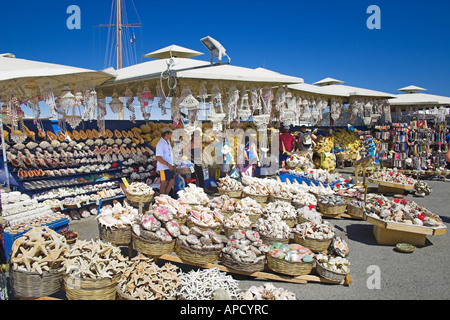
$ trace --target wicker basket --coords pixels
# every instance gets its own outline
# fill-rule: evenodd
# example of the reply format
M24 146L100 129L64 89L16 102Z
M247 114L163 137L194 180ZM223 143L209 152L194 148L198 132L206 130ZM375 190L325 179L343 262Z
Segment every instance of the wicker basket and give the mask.
M264 244L271 245L276 242L280 242L286 244L290 243L289 242L289 238L273 238L265 236L261 234L260 233L260 237Z
M349 204L347 206L347 213L353 217L358 218L363 218L364 216L364 209L363 207L359 207Z
M242 190L233 191L225 190L218 188L219 194L222 195L226 195L231 198L240 198L242 195Z
M282 219L282 221L283 221L291 228L292 228L296 225L297 221L297 218L291 218L289 219Z
M304 239L299 235L296 233L294 233L294 241L299 244L305 247L310 249L312 251L318 253L326 251L330 245L332 241L332 239L321 240L313 239L306 238Z
M112 243L118 245L129 245L132 241L131 236L132 230L131 232L131 227L123 228L118 229L120 228L111 227L113 228L108 228L103 225L99 223L98 225L100 238L101 240Z
M64 286L66 291L66 295L69 300L115 300L117 292L117 285L121 275L117 275L112 278L92 279L87 279L71 277L67 274L64 278Z
M269 255L267 255L268 268L273 271L279 273L292 276L297 276L306 275L311 273L313 266L313 262L306 263L304 262L300 263L285 261L287 260L275 258Z
M283 201L288 203L292 203L292 198L287 198L276 196L272 194L270 194L269 199L269 201L273 202L278 200L279 201Z
M180 245L179 241L177 241L175 247L175 251L177 255L183 262L195 264L200 265L206 265L214 262L218 260L220 255L221 249L213 250L201 251L190 248Z
M62 271L55 270L47 271L43 271L43 275L40 275L36 272L14 270L10 266L10 281L15 296L23 298L37 298L49 296L61 290L64 272Z
M128 201L129 200L130 202L141 203L148 203L152 201L154 196L154 194L148 194L140 195L132 194L126 191L126 189L125 188L124 193Z
M175 240L168 242L154 241L148 240L138 236L133 231L132 235L132 239L133 247L136 251L145 255L152 256L159 256L170 253L174 251L175 244Z
M135 298L126 293L124 293L120 288L118 284L117 289L117 300L130 301L136 301L141 300L136 298ZM176 298L174 297L172 298L164 299L167 300L176 300Z
M345 279L348 274L349 273L340 273L333 271L330 270L326 268L319 263L316 263L316 270L319 275L324 278L330 281L339 283L345 280Z
M261 195L251 194L244 192L243 193L244 197L249 197L255 200L256 202L261 203L266 203L268 200L269 196L267 195Z
M194 174L195 172L195 171L193 172L190 167L178 167L174 170L176 170L176 173L183 174Z
M247 231L252 229L252 227L250 226L246 228L231 228L224 226L223 228L225 236L228 238L229 238L236 232L237 232L241 230Z
M337 215L345 213L347 209L347 204L341 205L329 205L318 203L318 211L324 214L329 215Z
M211 230L218 234L222 233L223 225L220 225L216 227L208 227L199 225L193 222L192 221L192 220L188 218L186 222L186 224L189 228L198 227L200 230L205 231Z
M249 274L257 272L263 271L265 266L265 259L254 263L245 263L237 261L226 254L222 254L220 258L222 264L228 268L239 271L249 273Z

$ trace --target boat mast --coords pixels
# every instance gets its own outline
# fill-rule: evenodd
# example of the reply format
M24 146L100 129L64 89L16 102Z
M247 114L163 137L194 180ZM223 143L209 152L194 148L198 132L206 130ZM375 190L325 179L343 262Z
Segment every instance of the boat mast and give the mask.
M117 7L116 14L116 39L117 61L117 69L122 69L123 67L123 43L122 38L123 34L122 29L122 15L121 4L121 0L116 0L116 9Z

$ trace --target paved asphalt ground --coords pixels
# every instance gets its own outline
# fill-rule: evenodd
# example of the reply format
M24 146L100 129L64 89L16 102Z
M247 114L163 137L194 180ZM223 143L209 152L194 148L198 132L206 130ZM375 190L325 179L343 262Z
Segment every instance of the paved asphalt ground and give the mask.
M275 286L287 289L295 293L298 299L303 300L445 300L450 298L450 276L448 272L450 264L449 233L438 236L427 236L427 244L423 247L417 248L413 254L398 253L392 245L378 245L373 234L373 225L365 221L342 219L344 220L328 219L335 226L339 235L346 239L350 247L351 275L352 283L348 286L312 282L305 284L295 284L284 282L272 282ZM450 182L425 180L433 188L432 194L424 198L418 198L409 193L406 197L406 201L413 201L424 206L441 217L448 227L450 220ZM80 233L80 239L90 239L98 237L98 230L95 217L91 217L70 223L70 229ZM265 281L243 276L233 276L239 280L241 289L245 289L253 285L262 285ZM366 283L372 284L371 277L373 275L372 266L378 267L380 278L380 288L374 288ZM343 172L345 177L352 176L351 168L346 168ZM187 265L179 265L186 272L193 268Z

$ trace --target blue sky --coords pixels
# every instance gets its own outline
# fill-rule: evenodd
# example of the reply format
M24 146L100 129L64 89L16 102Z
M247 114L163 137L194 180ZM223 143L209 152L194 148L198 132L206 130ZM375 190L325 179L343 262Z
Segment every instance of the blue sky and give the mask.
M450 96L450 0L409 1L355 0L333 1L302 1L298 0L258 1L171 1L125 0L129 23L140 22L134 11L133 2L139 12L142 30L136 29L136 52L140 63L141 55L172 44L175 44L206 53L198 59L209 60L209 52L199 40L208 34L223 44L235 65L253 68L263 67L285 74L304 78L306 83L312 83L327 77L337 78L350 85L393 93L399 88L412 84L427 88L429 93ZM10 52L21 58L57 63L99 70L111 65L105 65L105 51L107 39L107 29L94 29L93 27L110 22L111 0L25 1L2 1L0 25L2 32L0 39L0 52ZM69 30L65 24L70 15L65 12L70 5L78 5L81 10L81 30ZM366 11L370 5L378 5L381 10L381 30L369 30L365 23L370 16Z

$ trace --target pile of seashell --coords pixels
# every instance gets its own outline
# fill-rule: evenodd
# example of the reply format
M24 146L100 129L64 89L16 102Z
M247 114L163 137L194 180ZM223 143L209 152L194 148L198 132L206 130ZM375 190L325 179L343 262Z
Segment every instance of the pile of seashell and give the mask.
M291 229L287 223L282 220L281 216L274 214L276 215L270 215L265 218L261 218L257 220L255 225L256 231L258 231L260 235L270 238L285 239L289 238L291 231Z
M208 207L214 210L216 209L222 212L234 212L236 207L237 202L235 199L231 198L227 195L223 195L214 198L208 202Z
M420 180L415 183L414 188L416 191L416 196L420 196L423 197L431 194L432 190L426 182L422 180Z
M270 190L268 186L265 183L261 182L261 179L256 179L252 181L250 185L244 187L243 190L244 193L254 195L260 195L267 196L270 194Z
M292 199L293 195L292 191L291 193L291 189L287 184L283 183L277 182L274 184L269 185L269 189L271 194L275 197L279 197L285 199Z
M160 267L149 258L141 254L140 254L130 260L126 269L123 273L119 281L118 286L119 291L124 293L138 300L171 300L176 298L179 289L181 285L180 280L181 276L181 272L177 266L167 263Z
M327 269L338 273L347 274L350 272L350 262L347 258L341 257L337 257L324 254L317 254L316 257L316 261L325 268Z
M202 230L197 227L190 228L184 225L180 226L180 234L178 237L179 244L184 247L191 248L195 250L206 251L210 250L212 251L219 250L223 248L223 244L221 238L218 234L211 230Z
M47 227L35 227L13 242L10 257L13 270L31 272L35 272L42 274L44 271L59 270L63 267L63 263L66 257L69 247L64 236L59 234Z
M167 195L163 194L154 198L155 202L154 206L155 205L160 207L164 207L169 211L170 211L174 217L175 218L179 219L183 219L187 217L188 213L187 212L187 206Z
M322 222L322 218L321 214L317 211L315 206L313 205L308 205L310 206L305 206L297 209L297 217L309 221L319 224Z
M277 242L270 246L267 254L274 258L281 259L291 262L300 263L304 262L309 263L313 262L315 255L311 250L298 244L293 243L291 244L285 244Z
M224 216L217 210L212 210L207 207L195 206L190 213L188 217L188 221L198 226L206 228L217 228L223 225L224 220Z
M240 291L239 286L239 282L232 277L232 276L220 271L218 268L212 268L195 271L194 269L187 273L183 273L181 277L181 287L179 293L180 299L191 300L213 300L220 291L222 300L238 300Z
M152 241L171 242L175 238L179 237L180 233L180 226L174 219L174 214L165 207L154 206L144 214L138 217L132 227L134 233L138 236L144 239Z
M340 206L345 205L347 204L346 200L343 196L337 195L324 195L318 197L318 203L320 204L332 206Z
M401 200L397 199L389 200L385 197L373 198L366 202L365 210L367 215L387 221L390 221L413 225L431 227L443 227L445 226L442 220L438 215L434 214L425 208L413 202L408 203L405 199Z
M130 194L131 195L141 196L144 195L152 195L154 194L154 190L149 186L145 183L139 182L133 182L126 188L126 192Z
M327 240L333 239L335 236L335 231L333 226L327 221L322 221L322 223L306 222L298 224L294 227L292 231L297 234L304 239Z
M233 214L230 217L224 221L224 227L234 229L250 229L252 224L252 223L247 214L241 212L237 212Z
M269 250L269 246L263 243L260 237L258 232L250 230L242 230L234 233L229 239L226 245L222 250L222 255L227 255L232 259L239 262L246 263L256 263L265 260L265 255Z
M199 205L206 205L209 201L208 195L207 195L203 189L203 188L198 187L194 184L190 184L182 190L178 191L177 194L179 198L179 201L184 204Z
M131 227L135 222L138 215L138 210L124 202L124 206L120 202L116 202L113 206L109 205L104 206L100 209L100 213L97 217L98 223L108 228L119 228L117 229L127 228Z
M235 179L234 179L227 175L223 178L220 178L218 183L218 187L223 190L228 191L239 191L243 189L243 187L242 183Z
M295 294L289 291L282 288L277 288L271 283L266 283L261 286L255 287L257 286L252 286L245 291L240 293L240 300L298 300Z
M93 240L89 241L77 240L68 253L67 258L64 262L65 270L66 274L76 278L91 279L95 279L112 278L121 274L127 266L127 260L122 254L120 248L108 242L104 242L100 240Z
M395 168L393 169L385 168L382 170L374 173L368 178L375 180L404 185L415 185L416 181L413 177L409 177L400 172Z
M313 183L312 182L309 188L309 192L319 196L324 195L331 195L335 194L335 191L329 186L331 185L323 185L320 181L317 186Z
M283 220L289 220L294 219L294 221L297 217L297 212L295 207L289 203L284 201L278 200L276 200L276 201L268 203L263 209L263 217L266 217L273 214L275 215L279 215Z
M262 205L255 200L249 197L245 197L237 202L236 207L236 211L240 212L244 212L248 214L260 215L263 213L262 206Z
M329 252L330 252L334 255L343 257L347 257L349 253L349 247L346 241L340 237L338 236L336 236L333 240L329 248Z

